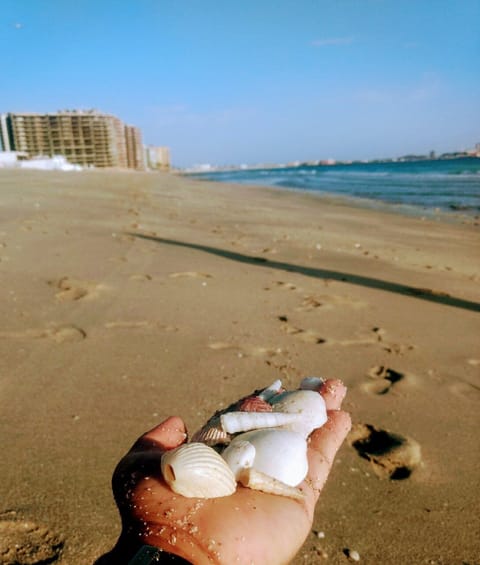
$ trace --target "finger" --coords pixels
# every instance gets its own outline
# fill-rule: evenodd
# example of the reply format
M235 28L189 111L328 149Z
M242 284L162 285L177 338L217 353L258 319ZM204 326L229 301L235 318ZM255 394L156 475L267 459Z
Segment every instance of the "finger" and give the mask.
M158 425L140 437L135 444L132 450L159 449L163 451L175 448L182 444L186 440L187 436L185 425L183 421L180 417L174 416L168 418Z
M333 410L328 413L328 420L326 424L317 430L310 436L308 454L309 467L308 472L307 481L318 494L325 482L330 471L335 456L337 452L351 428L351 422L350 415L346 412L338 410Z
M343 382L337 379L329 379L322 383L318 389L325 401L327 410L339 410L347 391L347 389L343 383Z

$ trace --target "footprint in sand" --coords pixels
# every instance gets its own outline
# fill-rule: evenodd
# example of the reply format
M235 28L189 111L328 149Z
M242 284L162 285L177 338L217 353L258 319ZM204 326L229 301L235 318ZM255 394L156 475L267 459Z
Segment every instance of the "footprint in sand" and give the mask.
M91 282L74 279L67 276L57 280L48 281L48 284L58 290L55 296L58 301L61 302L77 301L86 297L93 297L95 293L101 286Z
M21 331L4 331L0 332L0 338L11 339L42 339L46 338L51 339L57 343L81 341L87 337L86 331L74 325L63 325L61 326L54 326L44 329L29 329Z
M358 301L348 297L339 295L321 295L317 296L309 295L305 295L302 300L300 306L296 307L295 310L301 312L309 312L321 308L324 310L329 310L340 306L344 306L356 309L361 308L366 306L366 302Z
M136 281L150 281L154 278L150 275L148 274L134 274L129 277L129 280Z
M367 373L371 380L361 386L366 392L374 394L382 395L390 392L394 385L400 381L405 379L406 374L394 370L384 366L374 366Z
M288 320L287 316L279 316L278 318L281 323L282 330L289 335L293 335L302 341L309 343L318 344L322 344L326 343L326 339L325 339L318 333L313 330L308 330L297 327L290 324Z
M179 331L177 327L170 325L164 325L157 322L146 320L140 320L138 321L114 321L105 323L104 326L107 329L161 329L165 331L169 331L174 332Z
M422 461L420 445L414 439L389 431L380 429L368 424L354 424L348 437L349 443L357 452L360 456L370 461L376 475L382 479L400 480L407 479L415 469Z
M372 328L371 334L366 336L352 339L336 340L330 338L326 338L321 334L314 330L301 328L297 326L290 324L287 315L282 315L277 317L281 324L282 331L299 339L307 343L317 344L334 345L346 347L353 346L367 346L380 344L383 349L391 353L403 354L405 351L413 348L412 346L387 342L384 340L385 330L377 327Z
M190 271L186 271L188 272L180 272L172 273L168 276L171 278L190 278L201 279L212 278L212 275L205 273Z
M56 534L46 527L29 521L0 518L0 563L4 565L31 565L52 563L60 557L64 544L62 537Z
M207 345L210 349L218 351L230 350L236 353L237 357L272 357L282 352L282 349L276 349L250 345L242 345L226 342L214 342Z
M480 393L480 387L477 385L466 380L455 379L455 381L448 385L448 390L455 395L468 400L476 402L478 401L478 396Z

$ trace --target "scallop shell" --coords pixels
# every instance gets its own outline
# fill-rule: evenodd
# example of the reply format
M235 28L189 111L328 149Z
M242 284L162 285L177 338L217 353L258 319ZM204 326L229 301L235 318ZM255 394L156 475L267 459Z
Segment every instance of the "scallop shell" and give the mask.
M327 412L325 402L323 398L318 392L310 390L298 390L281 393L275 396L271 401L274 411L287 414L296 414L299 418L281 427L303 434L306 438L311 434L313 430L323 426L327 420Z
M241 477L243 469L252 468L290 486L295 487L302 482L308 472L307 447L306 439L300 434L289 430L276 429L264 429L247 432L236 436L227 448L223 451L222 456L228 464L237 478Z
M245 398L240 402L239 407L239 411L246 412L272 412L272 406L265 400L259 396L250 396Z
M224 431L231 434L263 428L272 428L281 426L292 425L300 419L299 414L289 413L283 413L279 412L228 412L220 416L221 426Z
M205 444L209 446L212 446L224 444L228 444L230 441L230 435L223 430L220 424L220 422L218 419L218 424L208 424L203 427L194 434L191 439L191 442L200 442Z
M161 459L161 469L164 479L170 488L175 492L186 497L212 498L228 496L234 493L236 489L236 482L233 472L222 457L213 449L202 443L189 443L164 453Z

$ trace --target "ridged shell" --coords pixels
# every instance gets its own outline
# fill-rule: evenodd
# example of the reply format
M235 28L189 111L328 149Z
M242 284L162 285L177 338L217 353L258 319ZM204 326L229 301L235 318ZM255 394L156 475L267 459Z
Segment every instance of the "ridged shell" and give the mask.
M173 491L186 497L212 498L228 496L234 493L236 489L236 481L233 473L223 458L213 449L202 443L187 443L173 450L165 452L161 459L161 469L164 479Z
M318 392L310 390L296 390L282 393L272 398L271 402L274 410L282 413L297 414L300 418L282 427L286 429L292 430L302 434L307 437L311 434L313 430L323 426L327 420L327 414L325 402L323 398Z
M265 400L259 396L249 396L241 401L239 405L239 411L246 412L272 412L272 406Z
M205 444L211 446L222 444L228 444L230 441L230 435L223 430L220 424L220 420L219 418L214 422L209 422L196 432L194 434L191 439L191 442L200 442Z
M277 429L263 429L248 432L236 436L229 446L223 451L222 456L231 467L234 473L239 476L242 465L246 468L252 468L278 480L290 486L296 486L302 482L308 472L307 447L306 439L300 434L289 430ZM244 444L249 443L255 449L253 463L251 457L252 450L248 451Z
M299 419L299 414L280 413L282 412L228 412L220 416L221 424L224 431L231 434L263 428L272 428L282 426L291 425Z

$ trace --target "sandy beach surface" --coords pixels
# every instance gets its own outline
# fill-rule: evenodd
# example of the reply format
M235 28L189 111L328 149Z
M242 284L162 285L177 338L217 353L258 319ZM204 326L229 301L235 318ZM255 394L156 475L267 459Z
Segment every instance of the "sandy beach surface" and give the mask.
M271 189L215 184L164 174L105 172L59 173L0 170L0 563L35 563L90 564L114 543L120 526L110 488L111 473L117 461L141 433L172 414L181 415L192 432L217 408L278 378L292 388L306 375L341 378L349 388L346 404L355 424L348 442L342 447L316 513L314 526L294 564L344 564L358 557L363 564L480 564L478 488L480 476L479 228L473 223L448 223L352 207L306 195Z

